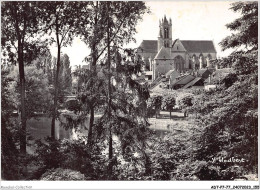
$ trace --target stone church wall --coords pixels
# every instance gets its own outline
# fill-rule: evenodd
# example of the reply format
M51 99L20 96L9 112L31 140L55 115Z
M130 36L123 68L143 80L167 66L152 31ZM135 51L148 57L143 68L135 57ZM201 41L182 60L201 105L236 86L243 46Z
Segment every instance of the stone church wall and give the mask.
M196 64L200 65L200 62L201 60L203 64L203 67L206 67L208 65L208 61L210 60L208 57L209 54L211 56L211 60L214 59L216 59L216 53L203 53L199 53L189 52L187 56L188 62L188 64L190 59L192 63L192 67L196 66L194 65ZM202 54L203 56L203 57L200 61L200 55ZM194 54L196 56L195 63L194 61L194 57L193 59Z
M172 60L166 59L168 60L155 60L154 63L155 78L157 78L159 73L161 74L159 75L163 75L165 74L170 70L174 69L173 60Z
M184 59L184 67L185 69L188 68L189 64L188 57L186 56L186 52L175 52L173 53L172 51L171 55L172 53L172 59L173 59L179 55L180 56Z

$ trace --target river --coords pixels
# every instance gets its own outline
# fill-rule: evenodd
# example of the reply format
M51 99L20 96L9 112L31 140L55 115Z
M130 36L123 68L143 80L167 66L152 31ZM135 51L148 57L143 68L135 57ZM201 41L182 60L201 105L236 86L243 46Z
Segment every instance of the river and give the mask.
M27 121L27 128L28 133L32 136L34 140L40 139L44 139L46 137L51 135L51 118L43 116L40 116L36 118L32 118L28 120ZM62 125L61 127L61 122L58 120L55 121L55 138L58 139L65 139L63 138L70 139L77 139L78 135L87 135L87 130L84 129L84 127L88 127L89 119L88 117L84 124L80 127L81 129L77 132L73 129L65 129ZM162 137L170 131L160 126L152 125L152 129L158 137Z

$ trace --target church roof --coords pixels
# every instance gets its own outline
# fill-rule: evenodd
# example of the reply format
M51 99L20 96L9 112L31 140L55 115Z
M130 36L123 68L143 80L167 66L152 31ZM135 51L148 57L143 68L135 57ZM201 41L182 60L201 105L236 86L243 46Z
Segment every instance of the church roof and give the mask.
M181 43L187 51L187 52L196 53L216 53L216 50L214 46L213 41L188 40L180 40ZM139 47L140 50L144 52L151 53L157 53L157 40L143 40ZM174 40L173 42L173 46L174 45L177 40Z
M213 41L201 41L197 40L199 41L189 40L180 40L185 49L189 52L199 53L203 52L204 53L216 53L215 47L214 46Z
M140 48L143 52L156 53L157 53L157 40L143 40L139 47L139 50Z
M163 45L157 54L154 59L171 59L171 57L169 52Z

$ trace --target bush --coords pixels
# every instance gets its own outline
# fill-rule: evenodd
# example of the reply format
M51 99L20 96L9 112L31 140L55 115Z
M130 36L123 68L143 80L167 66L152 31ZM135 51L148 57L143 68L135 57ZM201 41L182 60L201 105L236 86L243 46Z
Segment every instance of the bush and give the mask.
M183 111L184 109L184 116L188 116L186 115L187 109L187 108L192 106L193 104L193 97L194 95L190 93L183 93L185 94L180 94L176 99L176 100L178 107L182 109Z
M159 114L161 109L162 102L162 98L163 99L161 95L153 95L155 96L151 96L148 100L147 107L148 109L148 116L150 116L150 117L154 115L150 115L149 114L153 114L155 111L156 118Z
M43 173L50 169L54 169L61 168L75 170L80 172L85 175L87 179L102 179L104 170L103 165L104 167L105 158L102 154L100 149L96 145L90 150L86 144L84 138L77 140L54 140L50 138L47 138L45 144L37 140L37 147L36 151L35 160L39 167L38 171L36 173L40 171Z
M49 181L66 181L81 180L85 180L85 178L84 174L80 173L80 172L68 169L56 168L58 169L53 169L49 170L43 174L40 180Z

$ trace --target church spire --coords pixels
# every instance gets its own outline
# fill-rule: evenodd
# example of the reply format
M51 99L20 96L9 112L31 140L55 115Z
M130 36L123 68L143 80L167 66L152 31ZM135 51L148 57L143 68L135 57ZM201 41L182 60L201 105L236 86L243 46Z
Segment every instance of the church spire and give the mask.
M164 19L163 23L168 23L168 21L166 17L166 15L164 15L164 17L163 21Z
M158 51L160 50L163 45L166 48L170 48L172 44L172 27L171 20L169 17L169 21L166 16L165 14L163 18L159 20L159 27L158 44Z

